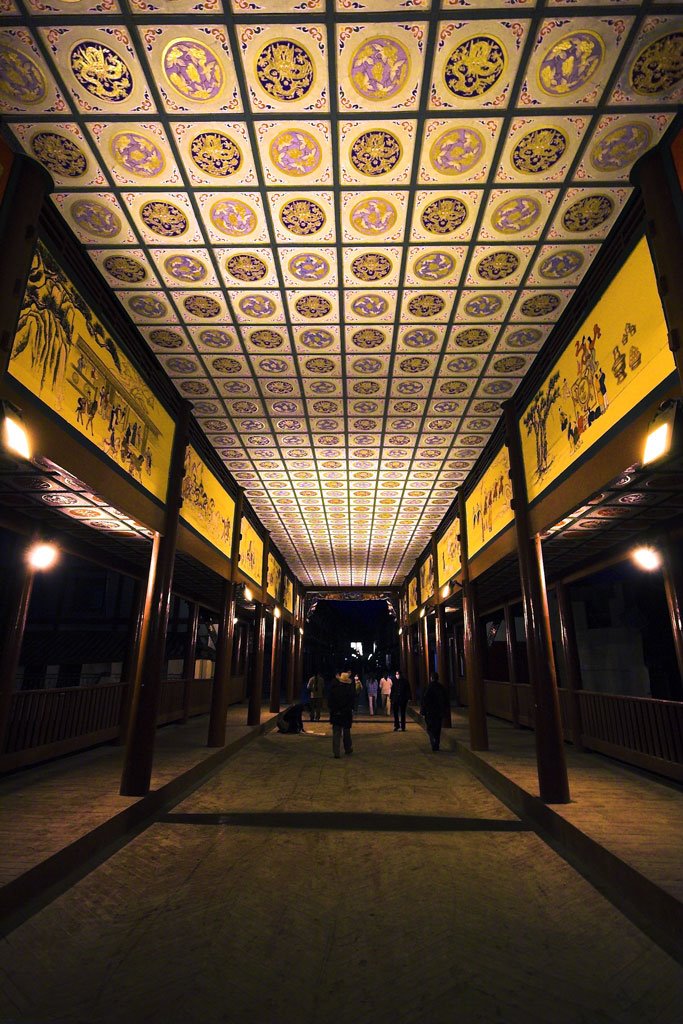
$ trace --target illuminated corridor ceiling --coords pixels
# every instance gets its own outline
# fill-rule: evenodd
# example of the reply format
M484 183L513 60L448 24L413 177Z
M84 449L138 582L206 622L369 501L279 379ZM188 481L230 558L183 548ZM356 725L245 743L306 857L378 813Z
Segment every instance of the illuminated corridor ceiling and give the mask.
M400 582L440 521L499 418L501 400L511 396L580 282L629 196L630 166L665 132L683 95L683 9L680 4L480 2L473 0L299 0L0 0L0 112L17 141L51 171L57 205L182 395L192 400L198 421L301 580L318 585L384 585Z

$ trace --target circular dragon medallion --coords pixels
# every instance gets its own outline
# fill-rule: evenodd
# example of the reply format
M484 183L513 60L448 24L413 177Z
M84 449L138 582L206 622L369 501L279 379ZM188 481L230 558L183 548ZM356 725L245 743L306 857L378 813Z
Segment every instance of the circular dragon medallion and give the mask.
M259 369L266 373L285 373L288 368L288 364L286 360L274 357L272 357L259 359Z
M40 131L33 136L30 143L33 154L46 168L49 172L57 176L75 178L84 174L87 169L87 158L80 148L70 139L57 133L48 131ZM2 71L0 66L0 76Z
M330 415L338 412L338 403L328 400L323 400L321 401L317 401L313 403L313 411L320 415Z
M469 373L476 369L478 365L478 360L472 357L458 356L447 361L447 368L450 372L457 373Z
M164 267L169 276L183 283L196 283L206 279L208 272L206 266L197 258L188 254L174 254L166 257L164 261Z
M213 364L214 370L220 373L233 374L241 373L242 365L238 359L230 357L219 357L214 359Z
M72 73L79 85L98 100L119 104L129 98L133 90L133 82L132 73L123 59L119 54L99 41L86 40L79 43L72 48L70 55L70 65Z
M391 99L397 95L405 85L410 69L410 60L407 51L396 39L386 36L378 36L365 41L355 52L350 63L350 81L357 93L367 100L381 102Z
M300 339L301 343L306 347L319 350L330 347L334 341L334 337L331 332L323 329L310 329L302 332Z
M476 348L486 343L489 339L489 332L480 328L467 328L458 332L454 339L456 345L461 348Z
M606 134L592 149L590 155L590 162L598 170L610 173L622 171L633 163L649 148L652 140L652 133L649 126L642 122L627 122L621 124Z
M162 67L169 84L184 98L193 102L203 103L215 99L222 90L224 83L224 73L219 59L209 47L196 39L183 38L174 40L165 48L162 58Z
M350 160L356 170L361 174L376 177L389 173L395 168L402 156L402 148L397 138L388 131L376 129L362 133L352 144L350 148Z
M392 272L392 264L390 259L381 253L371 252L361 254L353 259L351 265L351 269L354 275L360 280L364 282L370 282L384 279Z
M313 373L330 373L334 371L335 367L335 362L331 359L323 357L313 357L306 360L305 363L306 369Z
M285 203L280 212L280 220L284 227L293 234L300 236L312 235L318 233L325 224L326 218L324 210L316 203L311 200L300 198Z
M491 395L497 395L506 394L512 391L514 386L512 382L501 380L496 380L494 381L489 381L482 386L482 392Z
M442 382L439 387L439 391L444 394L456 395L460 395L466 392L468 387L466 382L458 380L448 380Z
M532 196L518 195L505 200L496 207L491 217L491 222L494 229L503 234L516 234L526 231L531 228L538 219L541 213L541 204L538 199Z
M502 301L497 295L477 295L467 301L464 307L465 313L470 316L479 317L495 315L502 307Z
M505 356L493 361L493 368L496 372L503 373L513 373L518 372L524 368L526 364L525 358L517 356Z
M10 46L0 41L0 95L4 95L8 100L27 106L32 106L44 100L47 94L47 86L43 73L33 58L19 49Z
M187 312L194 316L204 318L214 318L220 315L222 311L221 305L217 300L210 296L200 295L186 296L183 301L183 305Z
M400 359L399 366L403 372L416 374L423 373L429 368L430 364L428 359L415 356Z
M683 79L683 32L679 31L662 36L648 44L640 53L633 63L629 77L631 85L635 92L641 95L658 95L669 90Z
M228 258L226 262L226 268L229 274L238 280L245 282L252 282L261 280L268 274L268 267L264 260L250 253L238 253Z
M130 174L138 177L149 178L157 176L164 170L165 160L162 152L153 140L136 131L126 131L118 133L112 137L110 145L111 154L116 164Z
M468 127L450 128L441 134L430 147L430 159L434 168L441 174L457 176L473 169L480 161L484 153L485 145L482 135L477 131Z
M310 385L310 390L315 394L320 395L333 393L335 390L335 384L329 381L312 381ZM289 385L288 391L293 391L293 386Z
M356 315L362 317L372 318L384 315L387 311L389 307L388 300L381 295L375 294L366 294L354 298L351 304L351 308Z
M313 62L307 51L300 45L290 40L282 39L266 44L257 57L255 70L257 79L261 87L268 96L280 102L292 102L304 99L313 86L315 74Z
M167 359L166 363L166 367L175 373L185 375L194 373L197 369L197 364L195 360L187 357L175 357Z
M557 295L543 293L529 297L521 304L520 311L524 316L535 317L548 315L556 311L560 304L560 299Z
M230 381L221 383L222 390L229 395L235 395L244 394L249 391L249 385L244 381Z
M302 316L318 319L329 315L332 310L332 303L325 296L313 295L303 295L295 301L295 310Z
M271 142L269 151L271 160L276 167L284 174L296 177L301 177L313 173L320 165L322 158L322 151L320 145L313 135L302 129L294 128L280 132Z
M231 336L224 331L219 329L211 329L207 328L199 332L199 341L209 348L219 349L230 348L233 344L233 340Z
M426 317L438 315L444 310L446 304L444 299L441 296L427 293L422 293L411 298L408 303L407 307L409 312L413 315L419 317Z
M145 203L140 209L140 216L143 222L152 232L165 237L177 237L185 233L189 226L187 218L184 212L173 204L163 200L153 200Z
M396 209L390 201L380 197L363 199L352 208L349 215L351 224L360 234L369 235L377 235L386 233L394 227L398 217Z
M269 296L263 295L245 295L239 300L238 305L239 309L245 316L257 318L258 319L273 316L276 311L276 307L275 303Z
M352 336L352 341L358 348L372 349L380 346L384 343L385 337L383 332L379 330L370 328L364 328L355 332Z
M355 372L366 374L374 374L380 372L383 364L379 359L366 356L357 359L353 361L353 368ZM370 443L359 438L358 443Z
M503 251L489 254L481 259L476 267L477 274L482 278L489 281L496 281L509 277L518 270L520 263L518 256L513 251Z
M485 401L477 402L473 410L478 413L489 414L499 413L500 407L499 403L492 401Z
M432 281L441 280L447 277L454 272L456 264L455 260L450 254L442 252L437 251L427 253L421 256L415 261L414 268L415 275L426 281Z
M568 145L565 135L558 129L554 127L543 127L531 131L521 138L512 150L511 157L512 166L520 173L527 174L540 174L552 168L562 157Z
M164 328L156 328L149 333L149 340L154 344L162 348L171 349L176 349L182 347L184 343L184 337L177 332Z
M380 390L380 384L375 381L368 381L362 380L354 383L352 389L354 393L362 395L369 395L378 394Z
M586 85L602 64L605 53L605 46L603 40L597 33L588 30L572 32L553 42L542 58L538 72L538 80L541 90L548 95L561 97L572 93Z
M133 284L142 282L147 276L147 272L144 266L139 262L131 257L124 255L111 255L104 258L103 265L108 274L116 279L125 283Z
M210 220L215 229L223 234L230 236L245 236L251 234L257 227L257 215L252 208L241 200L234 198L224 198L214 203L210 209Z
M113 238L121 232L122 224L116 213L104 204L92 199L79 199L71 207L71 215L76 224L91 235L103 238Z
M323 257L318 254L310 252L311 253L300 253L294 256L289 260L288 267L290 273L297 279L308 283L318 281L324 279L329 273L331 268L329 262Z
M416 395L421 394L424 390L424 385L422 381L408 380L402 380L397 383L396 390L399 394L408 395Z
M157 299L150 296L142 295L138 295L130 298L127 303L130 310L137 315L144 318L159 319L167 315L167 309L166 305Z
M575 250L561 250L544 257L539 266L539 275L547 279L554 280L563 279L576 273L582 266L584 262L584 256Z
M190 157L198 169L208 175L215 177L227 177L238 171L242 165L243 159L240 148L229 136L217 131L206 131L200 133L193 138L190 147Z
M423 348L433 344L439 339L436 332L428 328L416 328L409 331L404 335L403 340L404 344L411 348Z
M461 200L453 197L444 197L435 200L428 204L422 211L420 219L423 226L426 230L434 234L445 235L457 230L467 220L468 212L467 208Z
M538 328L522 328L516 330L509 334L506 340L506 344L511 348L516 349L526 348L537 344L542 340L543 334Z
M562 217L562 224L568 232L585 233L596 229L613 215L614 203L610 195L600 194L585 197L572 204L564 213Z
M259 348L268 349L272 350L281 347L284 343L284 336L279 332L268 329L259 329L252 332L249 339L252 344Z
M471 37L461 42L449 56L444 69L444 82L449 91L457 97L467 99L483 95L495 86L505 70L506 62L506 54L503 45L493 37L484 34Z

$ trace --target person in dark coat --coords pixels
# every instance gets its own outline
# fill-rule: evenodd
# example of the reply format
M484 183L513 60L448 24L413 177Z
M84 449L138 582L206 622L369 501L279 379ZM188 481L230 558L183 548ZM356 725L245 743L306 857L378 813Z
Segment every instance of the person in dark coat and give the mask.
M394 720L394 731L405 731L406 725L406 709L411 697L411 693L410 686L407 679L398 671L396 671L391 690L391 706L393 710Z
M284 712L278 716L276 724L279 732L284 733L297 734L305 731L303 725L302 717L304 708L303 703L298 703L291 706Z
M352 747L351 732L355 695L355 691L350 672L341 672L336 678L330 690L328 702L330 714L330 721L333 727L333 753L335 758L340 758L340 742L343 736L344 751L347 755L351 755L353 751Z
M438 673L432 672L423 696L421 706L421 713L424 717L428 736L431 744L432 751L437 752L440 746L440 740L443 717L446 710L446 694L439 681Z

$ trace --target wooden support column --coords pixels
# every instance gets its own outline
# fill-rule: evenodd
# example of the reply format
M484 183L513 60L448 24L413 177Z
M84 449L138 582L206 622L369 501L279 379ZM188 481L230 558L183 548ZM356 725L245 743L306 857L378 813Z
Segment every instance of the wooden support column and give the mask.
M271 679L270 708L271 713L278 713L280 709L280 668L281 646L282 619L273 617L273 628L271 650L271 667L270 671Z
M143 796L149 791L152 772L154 745L163 671L180 507L182 503L182 484L191 408L191 403L183 401L179 410L174 433L164 516L164 535L156 534L150 564L145 612L133 694L120 791L122 796Z
M518 673L516 645L516 632L515 621L510 604L506 603L504 607L506 638L506 653L510 686L510 707L514 728L520 728L519 717L519 704L517 686L519 679Z
M2 209L0 241L0 380L4 375L9 364L18 319L38 237L38 220L45 200L52 190L52 181L46 170L33 159L11 152L3 140L0 144L2 162L12 161L7 187L2 202Z
M419 672L420 688L421 694L423 694L429 682L430 668L429 640L427 612L418 624L419 636Z
M199 619L199 606L197 602L189 602L189 608L188 629L184 651L183 668L184 691L183 696L183 713L182 722L187 723L191 706L192 688L194 682Z
M450 698L450 676L448 654L446 644L446 624L445 609L443 604L437 604L436 608L435 629L435 636L437 667L439 681L445 692L446 699L444 703L443 726L447 728L452 727L451 705Z
M560 580L555 586L561 636L562 653L569 697L570 730L573 744L577 750L583 750L581 711L578 691L582 690L582 681L573 610L569 593L564 583Z
M665 147L671 143L665 142L648 151L633 168L632 179L640 188L646 213L646 233L655 268L658 288L667 324L669 346L673 354L678 373L679 385L683 392L683 290L680 285L681 277L681 254L683 250L683 233L676 204L676 192L680 196L681 186L668 159ZM682 128L678 135L677 144L681 146Z
M13 575L12 585L13 590L9 605L2 647L0 651L0 752L4 751L11 710L14 684L19 664L23 640L34 580L34 572L23 559Z
M513 401L506 401L504 407L506 439L509 452L514 514L529 664L534 703L535 737L540 796L546 803L568 803L570 798L549 615L540 536L531 537L525 475L517 414Z
M412 697L415 698L416 690L415 655L414 656L415 628L414 624L410 624L407 628L407 676Z
M135 590L126 648L121 671L121 681L127 683L126 689L122 693L119 722L119 734L116 741L117 745L124 745L127 735L135 680L137 672L137 661L141 646L141 639L145 620L146 590L142 581L135 581Z
M265 642L266 608L264 598L264 583L267 579L268 558L270 543L270 537L267 533L264 542L261 581L262 589L260 599L256 601L255 630L255 653L254 670L252 674L248 708L247 725L251 726L260 724L265 654Z
M663 578L679 672L683 680L683 576L680 557L674 544L663 545Z
M462 487L459 493L460 541L462 572L464 634L463 640L466 681L469 705L468 714L470 744L471 750L488 750L489 746L485 706L480 641L477 625L477 613L476 584L469 578L468 547L465 496Z
M285 698L288 703L292 703L293 699L294 681L294 667L295 641L294 626L288 622L288 634L286 643L287 657L287 667L285 679ZM283 628L283 651L284 649L284 626Z
M226 725L232 667L236 611L236 577L239 558L240 532L243 504L243 489L240 488L236 496L234 521L231 545L231 563L230 578L225 580L223 586L221 612L217 642L215 669L212 689L207 741L208 747L221 747L225 745L226 735Z

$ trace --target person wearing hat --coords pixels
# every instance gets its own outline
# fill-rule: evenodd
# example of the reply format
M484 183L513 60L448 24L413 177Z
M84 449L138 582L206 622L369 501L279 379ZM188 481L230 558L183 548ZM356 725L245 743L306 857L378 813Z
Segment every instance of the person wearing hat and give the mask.
M345 671L337 674L329 694L329 701L330 721L333 727L333 753L335 758L340 758L340 744L343 736L344 751L348 755L352 755L351 726L352 728L355 692L350 671Z

